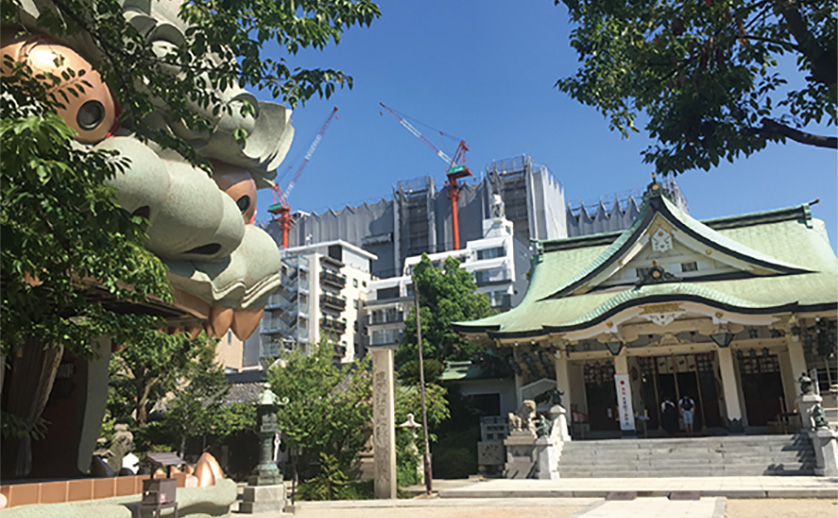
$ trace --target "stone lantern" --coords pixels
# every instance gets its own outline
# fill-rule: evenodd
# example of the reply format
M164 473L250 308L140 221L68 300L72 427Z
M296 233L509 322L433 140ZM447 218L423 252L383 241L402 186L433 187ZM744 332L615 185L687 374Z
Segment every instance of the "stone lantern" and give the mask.
M243 500L238 511L245 513L257 513L273 511L282 512L284 508L285 494L281 473L274 461L273 449L274 439L278 431L276 411L277 407L288 403L288 399L276 397L266 382L265 389L256 401L257 413L258 433L261 445L259 463L254 469L248 479L248 484L244 489Z
M420 456L416 444L417 430L423 427L422 425L416 422L412 413L408 413L405 422L398 425L399 428L406 429L411 433L410 451L415 455ZM424 463L420 462L417 468L417 473L421 481L424 483L424 479L425 475L424 470Z

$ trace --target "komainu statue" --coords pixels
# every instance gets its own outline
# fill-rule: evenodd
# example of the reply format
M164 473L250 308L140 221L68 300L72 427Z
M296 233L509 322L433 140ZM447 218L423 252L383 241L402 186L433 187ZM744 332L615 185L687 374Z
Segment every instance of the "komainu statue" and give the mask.
M510 433L526 433L535 436L537 431L536 414L536 405L534 401L530 400L525 400L515 413L509 413L508 418Z

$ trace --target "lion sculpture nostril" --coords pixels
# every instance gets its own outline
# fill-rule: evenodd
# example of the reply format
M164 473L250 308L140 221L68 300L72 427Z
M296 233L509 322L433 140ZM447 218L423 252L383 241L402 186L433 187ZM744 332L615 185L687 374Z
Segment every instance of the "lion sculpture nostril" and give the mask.
M144 218L147 220L151 219L150 218L150 207L147 205L140 207L134 211L133 210L132 216L139 216Z
M221 245L217 243L212 243L193 248L183 253L185 254L212 255L217 253L221 250Z

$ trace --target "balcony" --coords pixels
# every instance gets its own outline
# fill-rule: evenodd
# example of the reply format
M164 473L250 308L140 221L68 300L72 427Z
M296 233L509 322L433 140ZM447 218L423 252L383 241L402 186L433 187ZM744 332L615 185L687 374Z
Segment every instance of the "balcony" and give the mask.
M346 306L346 301L344 297L339 297L329 294L325 293L320 295L320 301L321 307L327 308L339 311L343 311Z
M325 284L330 285L339 289L343 288L346 283L346 276L337 274L327 270L322 270L320 273L320 278L321 282Z
M346 329L346 323L344 319L338 319L330 317L322 317L321 320L321 327L326 331L330 331L335 332L339 334L343 334Z
M367 321L368 325L378 325L396 323L400 323L404 321L404 311L390 310L388 311L376 311L369 313Z

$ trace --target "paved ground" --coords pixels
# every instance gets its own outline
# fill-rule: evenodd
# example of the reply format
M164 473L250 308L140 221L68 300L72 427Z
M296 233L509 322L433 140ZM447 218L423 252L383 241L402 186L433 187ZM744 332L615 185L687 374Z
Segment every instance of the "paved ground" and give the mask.
M307 502L298 504L293 518L531 518L535 515L543 515L552 518L808 518L817 517L830 518L838 516L838 499L727 499L720 497L704 497L697 501L671 501L659 496L628 501L610 501L592 498L558 498L494 499L426 499L399 501L394 503L372 502ZM291 518L291 515L262 514L250 515L254 518Z
M475 480L435 481L434 489L440 492L433 496L410 499L322 502L297 502L294 511L295 518L529 518L542 514L551 518L783 518L838 517L838 479L817 477L696 477L659 479L567 479L552 481L530 480ZM674 491L700 491L702 495L699 500L671 500L665 496ZM614 491L638 491L638 498L631 500L605 500L605 495ZM252 518L278 518L280 514L256 514Z
M704 497L721 496L729 498L803 498L821 497L826 498L838 496L838 478L818 477L753 476L749 477L680 477L658 478L568 478L553 480L521 480L495 479L475 482L457 487L440 489L439 494L441 498L477 498L490 496L499 497L595 497L602 498L611 492L636 491L639 497L665 497L675 491L698 491Z

